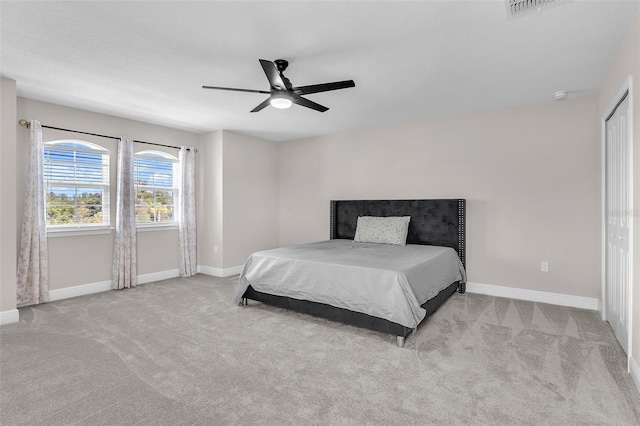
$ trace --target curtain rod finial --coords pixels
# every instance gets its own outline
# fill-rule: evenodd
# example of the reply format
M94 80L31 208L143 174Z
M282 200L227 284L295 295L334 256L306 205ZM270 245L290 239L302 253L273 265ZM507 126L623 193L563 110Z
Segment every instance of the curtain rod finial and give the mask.
M20 119L19 121L19 125L29 128L27 127L30 127L30 123L26 120L24 119Z

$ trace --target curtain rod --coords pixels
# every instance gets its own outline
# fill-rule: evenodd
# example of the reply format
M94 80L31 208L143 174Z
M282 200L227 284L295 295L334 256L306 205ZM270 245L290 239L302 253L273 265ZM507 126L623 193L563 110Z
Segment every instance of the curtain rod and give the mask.
M45 125L41 125L42 128L45 128L70 132L88 135L119 140L120 137L111 136L81 131L50 126ZM133 140L133 142L157 146L165 147L169 148L180 149L179 147L162 144L143 141L137 140ZM19 119L19 125L29 128L30 126L30 122L24 119ZM196 148L187 148L185 149L189 150L193 149L194 152L198 152Z

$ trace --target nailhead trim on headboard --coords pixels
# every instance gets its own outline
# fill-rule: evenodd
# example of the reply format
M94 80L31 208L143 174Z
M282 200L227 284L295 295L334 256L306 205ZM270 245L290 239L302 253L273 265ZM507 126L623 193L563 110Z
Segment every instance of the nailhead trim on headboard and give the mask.
M466 233L466 199L459 199L458 202L458 253L462 263L466 269L466 243L465 239Z

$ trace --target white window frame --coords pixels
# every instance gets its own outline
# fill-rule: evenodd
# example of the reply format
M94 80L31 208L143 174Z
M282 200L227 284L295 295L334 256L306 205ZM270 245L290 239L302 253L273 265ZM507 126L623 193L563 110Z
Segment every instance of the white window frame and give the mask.
M172 185L170 188L165 186L143 185L143 188L148 190L171 191L173 194L173 220L161 222L138 222L136 219L136 227L138 231L149 231L155 228L178 228L178 217L177 219L178 209L177 207L178 199L180 166L179 159L175 156L163 151L155 150L144 150L134 153L134 180L137 176L138 160L142 159L167 162L172 164ZM135 185L136 203L137 210L137 194L140 186L136 179ZM152 156L147 155L152 153Z
M47 223L47 232L55 234L76 235L80 233L101 233L110 232L111 207L110 204L110 158L111 154L108 149L95 143L83 140L69 139L59 139L43 143L44 153L49 149L62 150L76 152L85 152L102 155L102 183L98 184L91 182L83 182L74 175L74 181L57 181L47 179L47 166L54 163L71 165L75 168L78 163L75 159L72 161L56 161L52 162L46 159L46 155L43 155L43 162L45 170L44 177L43 188L45 192L45 215L48 223L48 216L47 212L48 204L47 199L50 187L76 188L95 188L102 191L102 201L101 205L102 215L102 223L97 224L93 223L89 224L85 224L76 222L69 224L51 224ZM77 146L64 146L63 143L71 143ZM76 199L75 210L77 211L78 205Z

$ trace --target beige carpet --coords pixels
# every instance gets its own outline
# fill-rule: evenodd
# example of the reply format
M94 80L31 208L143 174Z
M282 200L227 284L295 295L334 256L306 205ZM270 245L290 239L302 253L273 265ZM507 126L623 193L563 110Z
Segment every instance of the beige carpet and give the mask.
M455 294L408 339L403 350L394 346L394 337L249 302L248 308L233 304L236 277L222 279L199 275L190 279L176 279L20 309L20 323L0 327L0 424L5 425L217 425L284 424L375 425L452 424L499 425L640 424L640 397L625 369L625 356L608 326L595 312L472 294Z

